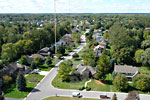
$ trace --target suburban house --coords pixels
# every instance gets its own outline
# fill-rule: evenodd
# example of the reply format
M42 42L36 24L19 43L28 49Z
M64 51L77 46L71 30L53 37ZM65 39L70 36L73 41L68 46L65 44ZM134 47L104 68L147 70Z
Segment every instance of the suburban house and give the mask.
M66 45L70 43L71 41L72 43L72 38L71 34L65 34L56 44L56 46L59 46L63 44L64 45Z
M43 48L37 52L39 54L43 56L50 56L51 55L50 48L48 47L44 47L46 48Z
M95 38L96 42L99 42L105 40L103 38L102 31L99 29L95 30L94 31L94 36L93 37Z
M3 66L5 67L1 70L0 71L0 76L14 74L18 74L16 73L20 72L24 74L28 74L31 70L30 67L23 65L22 65L18 63L10 63L12 64L8 64L7 66Z
M107 46L107 42L106 41L105 41L98 42L98 45L94 47L94 51L95 51L97 56L101 56L101 55L103 51L106 47Z
M33 55L29 56L26 57L29 64L31 64L35 57L37 57L41 59L42 61L44 58L45 57L39 54L31 54Z
M131 79L133 78L138 74L139 74L138 68L132 66L124 65L115 65L114 70L115 74L122 74L126 76L129 80L133 80Z
M72 73L71 78L71 80L76 80L87 79L95 77L96 72L96 68L94 68L90 66L84 66L83 64L79 64L81 65L76 66L76 70Z

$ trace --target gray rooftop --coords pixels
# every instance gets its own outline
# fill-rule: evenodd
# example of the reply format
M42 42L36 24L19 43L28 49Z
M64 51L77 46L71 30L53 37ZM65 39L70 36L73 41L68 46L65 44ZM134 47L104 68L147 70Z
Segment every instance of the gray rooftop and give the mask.
M85 70L89 70L92 74L93 76L96 72L95 69L93 67L89 66L85 66L80 64L80 65L77 66L77 73L78 71L81 75L83 71L84 73Z
M117 73L136 73L138 70L138 68L126 65L115 65L114 71Z

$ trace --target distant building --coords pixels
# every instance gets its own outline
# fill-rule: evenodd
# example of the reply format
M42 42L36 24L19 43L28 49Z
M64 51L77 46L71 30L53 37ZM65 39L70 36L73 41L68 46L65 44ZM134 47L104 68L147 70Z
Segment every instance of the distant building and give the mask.
M44 47L46 48L43 48L36 53L39 54L43 56L50 56L51 55L50 48L48 47Z

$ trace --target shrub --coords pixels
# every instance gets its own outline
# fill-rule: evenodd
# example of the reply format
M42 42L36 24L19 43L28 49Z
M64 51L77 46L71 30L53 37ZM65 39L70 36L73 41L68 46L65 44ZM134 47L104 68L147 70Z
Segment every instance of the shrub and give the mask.
M50 57L47 57L46 61L44 62L48 65L52 64L52 61Z
M150 77L148 75L144 74L141 74L137 75L137 76L133 78L134 87L139 90L143 91L148 90L150 90Z
M71 56L74 58L76 58L80 56L76 53L75 53Z
M84 90L85 89L84 85L83 87L80 87L79 90Z
M86 91L90 91L92 89L90 87L86 87Z
M11 81L12 83L12 77L7 75L3 76L2 77L3 81L3 85L6 85L10 83Z
M116 75L113 81L113 83L116 88L117 89L122 91L127 89L128 87L128 79L124 76L126 75L122 75L118 74L119 75Z

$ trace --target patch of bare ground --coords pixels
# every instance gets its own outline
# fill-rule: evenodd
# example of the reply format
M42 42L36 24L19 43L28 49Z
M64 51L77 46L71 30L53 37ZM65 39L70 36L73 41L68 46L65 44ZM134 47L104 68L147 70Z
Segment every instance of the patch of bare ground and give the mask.
M106 85L104 83L98 80L95 80L95 83L99 85Z

